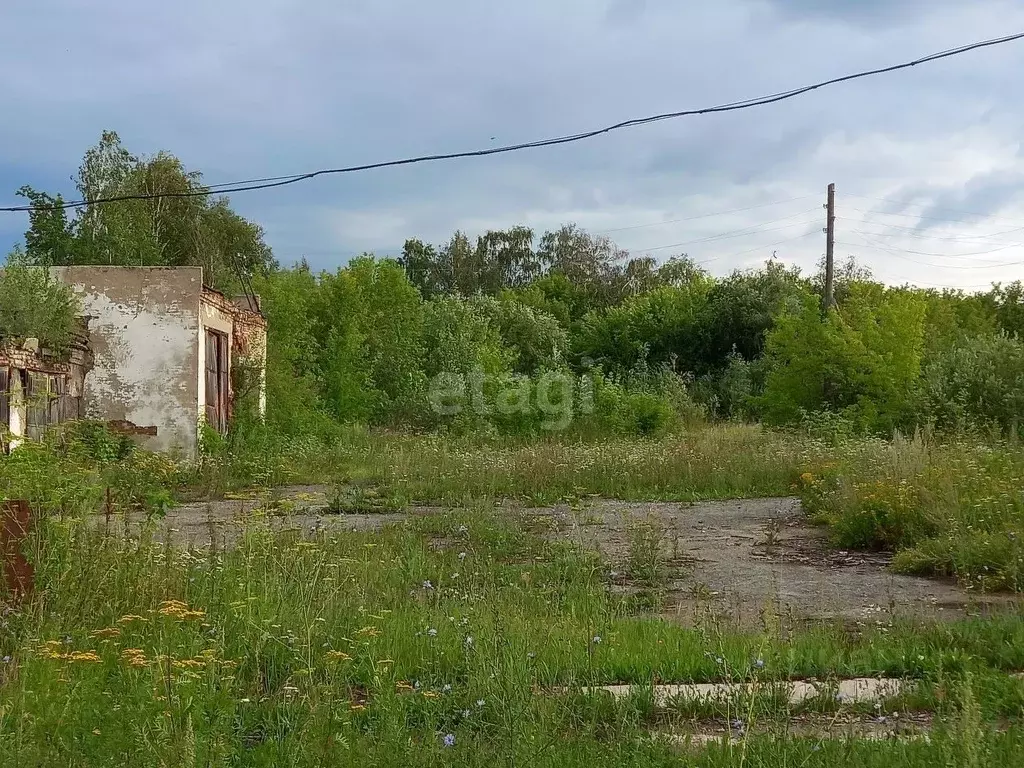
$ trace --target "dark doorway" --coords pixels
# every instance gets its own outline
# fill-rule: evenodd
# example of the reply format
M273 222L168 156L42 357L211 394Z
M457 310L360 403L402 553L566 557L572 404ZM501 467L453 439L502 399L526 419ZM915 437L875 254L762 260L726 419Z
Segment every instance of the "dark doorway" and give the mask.
M227 334L207 329L205 340L205 395L207 424L223 434L227 431L229 408L229 350Z

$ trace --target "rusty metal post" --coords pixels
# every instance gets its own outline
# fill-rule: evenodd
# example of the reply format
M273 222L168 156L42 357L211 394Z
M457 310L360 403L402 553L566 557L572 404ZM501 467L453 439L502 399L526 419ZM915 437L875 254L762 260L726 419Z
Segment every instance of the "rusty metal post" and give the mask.
M108 485L105 490L105 534L109 536L110 528L110 523L113 510L111 496L111 489Z
M15 600L30 596L34 589L34 569L25 557L23 550L23 545L27 539L32 526L32 513L28 502L23 500L0 501L0 552L3 558L3 568L7 591L14 596Z

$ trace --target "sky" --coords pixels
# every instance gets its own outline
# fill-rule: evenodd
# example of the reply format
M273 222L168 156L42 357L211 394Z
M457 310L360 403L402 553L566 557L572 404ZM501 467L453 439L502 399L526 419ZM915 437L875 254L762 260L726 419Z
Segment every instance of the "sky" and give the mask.
M1001 0L858 0L730 0L686 4L668 0L521 0L511 4L472 0L238 0L158 2L143 0L38 0L0 4L0 206L22 203L14 193L23 184L74 198L73 177L85 150L112 128L136 155L170 151L212 184L420 155L485 148L588 130L634 117L736 101L905 60L975 41L1024 31L1024 3ZM685 253L719 276L775 257L811 272L824 251L825 191L831 181L837 188L836 258L854 257L886 283L973 289L1024 277L1024 110L1019 73L1024 72L1024 40L890 74L826 88L785 102L743 111L665 121L559 147L319 178L286 188L234 194L232 207L261 225L278 261L286 265L304 257L316 268L334 269L361 252L396 256L408 237L441 244L457 229L474 235L523 223L539 234L569 222L609 237L633 254L664 258ZM28 222L24 213L0 213L0 251L19 243Z

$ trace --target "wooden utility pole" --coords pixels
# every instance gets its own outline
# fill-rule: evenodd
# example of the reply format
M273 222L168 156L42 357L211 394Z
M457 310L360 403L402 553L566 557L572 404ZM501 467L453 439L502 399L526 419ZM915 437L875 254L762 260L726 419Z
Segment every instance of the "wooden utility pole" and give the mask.
M834 247L835 225L835 184L831 182L828 186L826 207L827 211L826 244L826 262L823 311L826 315L828 311L834 304Z

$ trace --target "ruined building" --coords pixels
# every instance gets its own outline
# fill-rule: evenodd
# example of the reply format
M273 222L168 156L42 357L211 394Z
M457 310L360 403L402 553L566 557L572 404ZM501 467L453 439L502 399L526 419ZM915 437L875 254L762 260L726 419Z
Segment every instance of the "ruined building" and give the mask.
M68 350L60 354L41 347L36 339L16 344L0 339L0 452L8 450L24 438L39 439L50 425L84 417L84 379L92 365L87 326L85 318L80 321Z
M227 428L238 392L234 391L240 380L257 401L261 414L265 409L266 322L256 296L233 299L204 285L201 267L54 267L52 276L71 287L82 301L83 329L67 360L58 360L36 349L0 350L0 427L6 426L14 441L35 437L50 424L81 417L108 422L118 430L134 435L143 447L190 457L196 454L202 423L223 433Z

